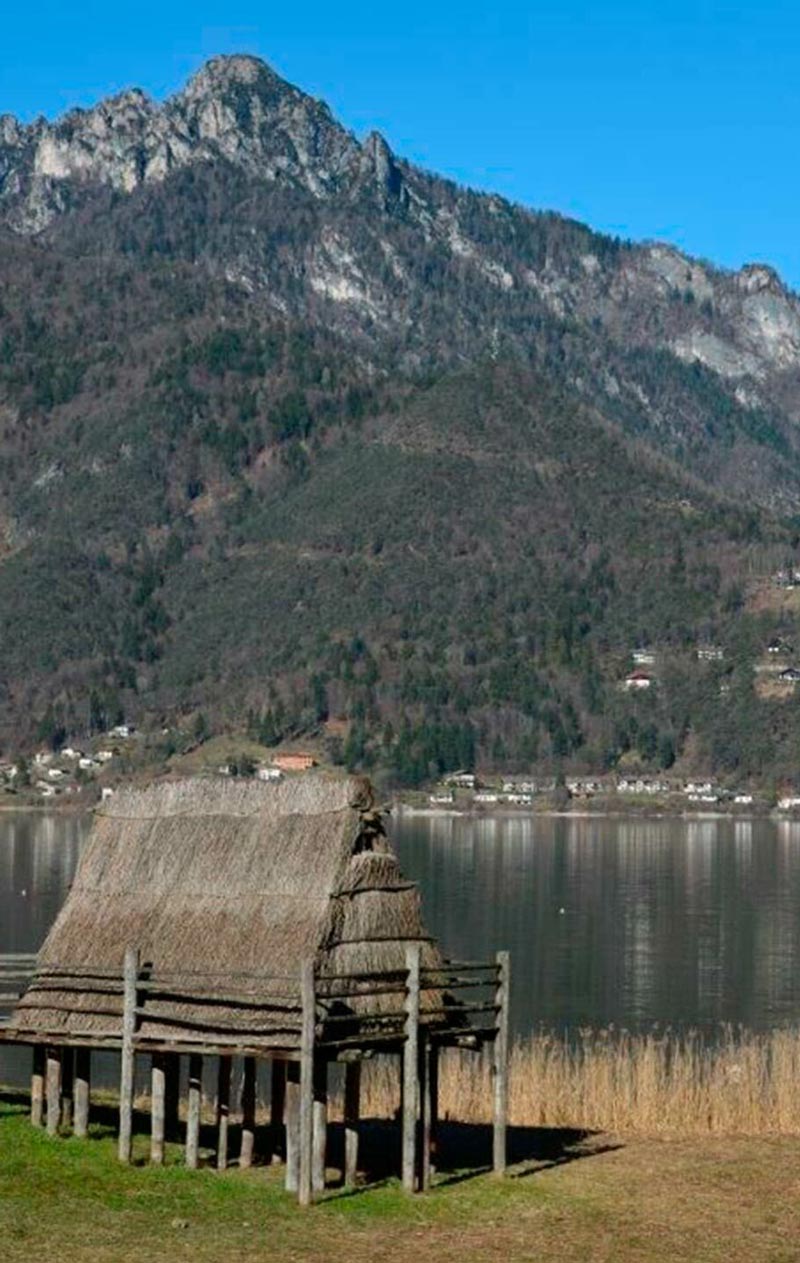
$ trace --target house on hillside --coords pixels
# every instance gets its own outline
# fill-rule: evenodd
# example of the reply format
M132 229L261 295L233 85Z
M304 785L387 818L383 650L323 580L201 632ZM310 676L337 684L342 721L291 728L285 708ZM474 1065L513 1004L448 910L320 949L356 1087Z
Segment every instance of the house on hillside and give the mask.
M697 646L696 652L696 656L699 661L720 661L724 659L724 649L720 646L713 644L702 644Z
M793 652L793 648L791 644L782 637L779 636L772 639L768 644L766 648L767 654L773 656L784 656Z
M800 669L790 666L780 671L777 678L784 683L789 683L793 685L799 681L800 681Z
M449 774L444 777L444 784L454 788L463 789L474 790L477 783L476 774L460 770Z
M287 752L273 756L273 765L279 772L300 772L312 769L316 764L316 760L311 754L303 752Z
M653 683L653 678L651 674L642 669L637 669L630 673L623 682L624 689L629 691L649 689Z
M651 666L655 664L656 658L655 652L652 649L643 647L634 649L631 656L635 666Z
M256 771L255 775L258 780L266 782L276 782L281 780L284 774L279 767L273 766L261 766Z

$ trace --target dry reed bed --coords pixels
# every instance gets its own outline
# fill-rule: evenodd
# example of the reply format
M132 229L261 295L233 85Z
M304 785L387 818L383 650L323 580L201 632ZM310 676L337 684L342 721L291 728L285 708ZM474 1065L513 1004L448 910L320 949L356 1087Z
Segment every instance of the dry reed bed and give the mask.
M778 1030L762 1034L727 1029L712 1045L696 1035L658 1034L636 1035L613 1031L585 1032L570 1042L545 1033L514 1045L510 1071L510 1123L521 1126L570 1127L648 1135L783 1135L800 1133L800 1031ZM490 1122L492 1096L489 1058L482 1054L448 1050L442 1055L440 1075L440 1115L464 1122ZM377 1061L365 1073L365 1112L374 1116L389 1116L398 1108L396 1070Z

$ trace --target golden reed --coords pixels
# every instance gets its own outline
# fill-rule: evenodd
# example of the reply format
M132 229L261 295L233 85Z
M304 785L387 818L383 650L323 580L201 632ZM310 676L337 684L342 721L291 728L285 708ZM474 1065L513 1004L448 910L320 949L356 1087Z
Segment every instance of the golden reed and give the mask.
M518 1125L573 1128L653 1135L773 1135L800 1134L800 1031L780 1030L759 1034L726 1028L712 1044L695 1034L666 1033L637 1035L617 1031L583 1032L571 1042L543 1033L513 1046L510 1070L510 1123ZM492 1097L489 1059L482 1054L448 1050L442 1055L440 1071L440 1117L469 1122L490 1122ZM363 1112L367 1116L389 1117L398 1107L396 1069L378 1061L365 1068Z

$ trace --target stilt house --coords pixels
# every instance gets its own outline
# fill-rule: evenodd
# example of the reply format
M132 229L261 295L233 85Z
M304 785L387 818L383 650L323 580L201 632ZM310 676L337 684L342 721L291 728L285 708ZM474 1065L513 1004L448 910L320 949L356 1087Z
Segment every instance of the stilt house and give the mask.
M346 1179L355 1179L358 1071L362 1058L395 1051L402 1059L404 1120L403 1173L408 1188L426 1186L426 1140L435 1117L435 1056L444 1044L474 1047L491 1040L497 1053L497 1145L504 1145L507 970L505 964L456 966L446 961L422 924L418 888L403 877L367 780L308 773L277 782L197 778L120 791L101 804L71 890L38 956L33 977L6 1024L0 1027L0 1039L34 1046L33 1110L42 1114L47 1079L47 1118L54 1130L63 1119L63 1093L75 1094L75 1126L85 1131L91 1049L121 1050L120 1158L129 1161L135 1057L152 1056L153 1159L160 1161L180 1054L189 1055L187 1162L197 1164L201 1057L219 1058L220 1165L226 1164L231 1058L244 1058L241 1163L252 1159L256 1058L273 1063L273 1125L285 1132L288 1183L306 1201L324 1182L324 1111L327 1065L338 1059L347 1064L346 1094L351 1126ZM477 985L491 988L490 1003L470 1003L466 992Z

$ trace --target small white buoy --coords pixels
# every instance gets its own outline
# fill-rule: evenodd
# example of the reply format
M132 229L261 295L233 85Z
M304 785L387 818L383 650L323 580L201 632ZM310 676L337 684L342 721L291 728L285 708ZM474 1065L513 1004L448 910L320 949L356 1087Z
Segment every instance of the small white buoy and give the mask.
M20 892L22 897L27 897L27 890L28 889L24 888Z
M563 906L559 908L559 915L564 915L565 913L565 909Z

